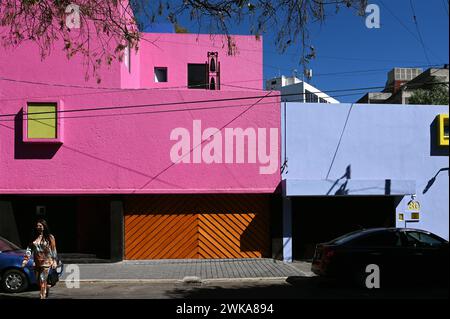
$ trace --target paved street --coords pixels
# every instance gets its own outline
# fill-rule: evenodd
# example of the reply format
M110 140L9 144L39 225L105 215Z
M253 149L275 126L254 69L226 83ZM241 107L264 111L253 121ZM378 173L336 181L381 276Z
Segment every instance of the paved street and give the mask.
M384 298L388 299L441 298L448 298L448 284L443 286L418 284L383 286L378 290L358 288L348 283L316 277L310 270L311 264L306 262L285 263L281 261L270 259L239 259L235 260L161 260L113 263L109 264L90 264L66 265L66 270L60 282L51 290L50 299L255 299L371 299ZM0 299L36 299L40 295L36 289L22 293L13 295L0 293ZM72 283L73 268L79 269L80 279L80 288L68 288L67 284Z
M285 280L279 279L253 280L237 281L209 280L196 283L172 282L95 282L82 282L79 289L67 289L65 283L61 282L51 290L50 299L350 299L376 299L380 298L393 299L425 299L448 298L448 287L424 286L424 285L389 288L377 290L370 290L356 287L316 277L290 277ZM0 299L29 299L38 298L37 290L14 295L0 294Z

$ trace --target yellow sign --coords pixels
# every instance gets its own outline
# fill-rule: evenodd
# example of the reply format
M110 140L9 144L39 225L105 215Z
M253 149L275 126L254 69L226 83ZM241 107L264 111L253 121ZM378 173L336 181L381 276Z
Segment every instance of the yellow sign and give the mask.
M413 200L408 203L408 210L413 211L418 211L416 212L420 211L420 203L417 201Z
M420 213L411 213L411 219L414 220L420 220Z

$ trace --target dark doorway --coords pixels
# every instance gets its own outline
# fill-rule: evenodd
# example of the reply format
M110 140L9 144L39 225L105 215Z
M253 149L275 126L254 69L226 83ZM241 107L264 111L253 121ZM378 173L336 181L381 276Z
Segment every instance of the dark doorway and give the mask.
M76 249L76 203L75 198L69 197L53 197L27 196L25 197L16 197L12 202L13 210L16 221L22 247L26 247L30 239L31 233L34 227L35 221L39 218L43 218L48 222L51 232L55 237L57 241L57 248L59 252L74 252Z
M207 64L188 64L188 88L191 89L208 89L209 85L209 82L207 78L208 71Z
M397 202L397 198L392 196L374 196L370 197L360 196L331 196L329 197L296 197L292 199L293 221L293 257L297 260L307 260L312 259L316 244L329 241L344 234L363 228L386 227L395 227L395 211Z
M26 247L30 239L31 234L35 221L39 218L44 218L48 222L51 232L56 237L58 254L92 254L99 258L109 258L110 250L110 200L108 197L92 196L76 197L78 196L13 196L7 199L11 202L21 246Z

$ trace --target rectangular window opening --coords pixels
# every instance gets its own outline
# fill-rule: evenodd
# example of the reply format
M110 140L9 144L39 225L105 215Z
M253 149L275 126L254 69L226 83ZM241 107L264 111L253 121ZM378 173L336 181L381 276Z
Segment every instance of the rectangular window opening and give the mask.
M27 109L26 115L27 127L27 139L57 139L57 108L56 104L50 104L40 103L38 104L28 104Z
M191 89L208 89L208 71L207 64L188 64L188 88Z
M168 71L167 67L155 67L154 70L155 79L155 83L163 83L168 82Z

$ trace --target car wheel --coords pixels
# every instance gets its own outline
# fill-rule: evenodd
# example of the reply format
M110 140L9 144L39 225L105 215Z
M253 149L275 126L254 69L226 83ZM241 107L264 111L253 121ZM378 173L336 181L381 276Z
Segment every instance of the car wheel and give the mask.
M1 284L4 291L8 293L17 293L25 291L28 287L28 280L26 276L22 271L14 269L12 269L5 272L2 277Z

